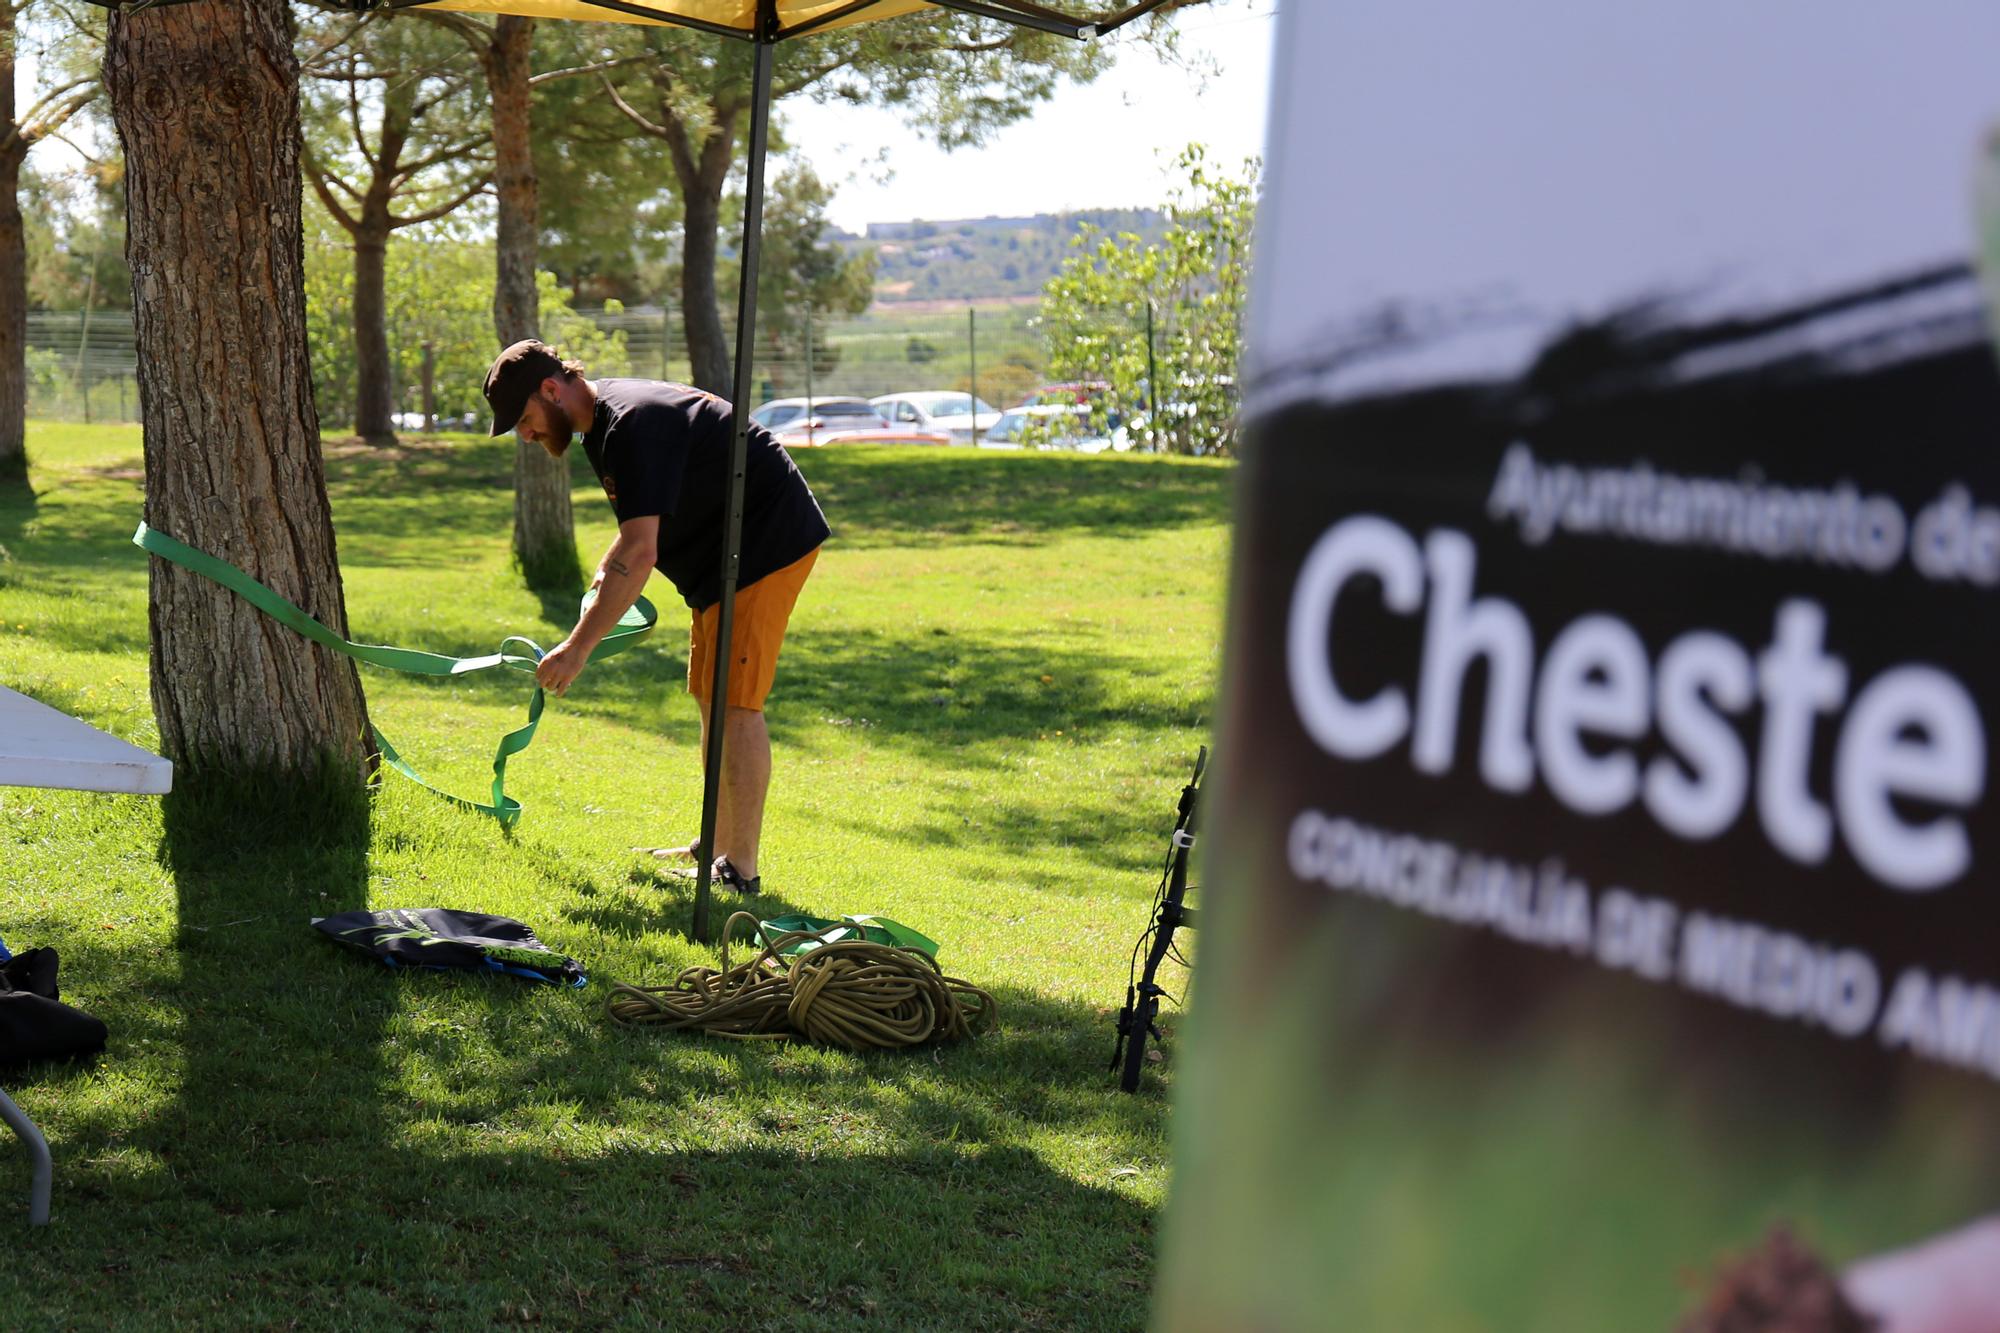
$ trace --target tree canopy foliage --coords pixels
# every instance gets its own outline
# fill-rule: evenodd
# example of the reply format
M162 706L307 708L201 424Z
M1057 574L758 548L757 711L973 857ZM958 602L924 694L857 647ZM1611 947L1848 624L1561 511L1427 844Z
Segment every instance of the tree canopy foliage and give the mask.
M1140 447L1185 454L1232 454L1236 446L1237 379L1247 301L1253 224L1262 167L1253 157L1234 175L1213 167L1202 145L1190 145L1176 161L1177 183L1167 204L1165 233L1154 243L1131 233L1108 235L1089 228L1076 238L1077 252L1045 290L1042 319L1052 379L1100 382L1106 386L1093 405L1100 414L1122 416Z
M824 209L832 193L807 163L794 161L775 177L767 191L762 238L762 267L766 279L760 282L757 321L759 357L777 395L804 391L791 372L803 367L810 342L814 374L829 373L839 362L840 350L822 338L808 338L806 321L859 314L868 308L873 298L874 260L869 254L849 254L821 240L825 230ZM721 264L721 286L734 291L740 275L739 258L732 255Z
M486 428L487 410L480 389L494 353L491 312L494 260L492 240L476 237L468 224L445 221L427 225L388 252L384 274L387 343L392 353L391 374L397 412L418 411L423 343L433 344L436 403L441 428ZM352 336L354 269L346 235L321 214L306 216L305 263L306 315L316 399L324 421L351 419L357 380ZM585 362L594 374L625 374L631 369L623 332L604 333L570 306L571 290L559 286L553 273L538 274L544 337L567 355Z

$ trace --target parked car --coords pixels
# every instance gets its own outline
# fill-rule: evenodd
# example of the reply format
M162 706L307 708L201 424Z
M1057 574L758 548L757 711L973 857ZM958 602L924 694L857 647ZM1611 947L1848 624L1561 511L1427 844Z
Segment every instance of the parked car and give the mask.
M888 426L809 430L802 426L793 426L772 433L778 443L788 449L825 446L835 444L878 444L946 446L952 443L951 438L941 433L920 431L898 426Z
M761 405L749 414L752 421L772 432L796 426L803 428L808 415L839 424L828 428L880 427L887 424L885 418L865 399L849 396L826 396L809 398L797 397L772 400Z
M948 435L954 443L971 443L976 429L980 434L992 428L1000 418L1000 412L989 404L966 393L951 391L917 391L886 395L870 399L871 403L891 424Z
M1017 406L1028 406L1070 404L1091 404L1109 393L1112 385L1105 381L1071 381L1050 383L1039 386Z
M1062 449L1089 453L1126 450L1130 444L1123 425L1101 426L1093 420L1092 408L1083 405L1058 403L1023 406L1008 410L980 442L983 447L1010 448Z

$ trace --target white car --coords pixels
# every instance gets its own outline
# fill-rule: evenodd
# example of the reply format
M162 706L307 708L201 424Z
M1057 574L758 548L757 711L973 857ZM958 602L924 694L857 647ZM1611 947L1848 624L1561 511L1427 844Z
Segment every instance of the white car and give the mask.
M1124 425L1111 426L1108 434L1097 433L1093 425L1091 408L1078 404L1022 405L1008 410L980 440L982 447L1015 449L1022 448L1073 450L1088 453L1127 450L1130 445Z
M872 406L893 426L948 435L954 444L972 443L975 429L982 434L996 425L1003 414L982 400L977 400L967 393L948 391L921 391L884 395L870 400Z
M823 421L820 429L849 429L878 428L887 424L881 413L864 399L848 396L816 396L810 399L802 397L776 399L762 404L751 412L749 419L773 433L790 428L803 428L809 413Z

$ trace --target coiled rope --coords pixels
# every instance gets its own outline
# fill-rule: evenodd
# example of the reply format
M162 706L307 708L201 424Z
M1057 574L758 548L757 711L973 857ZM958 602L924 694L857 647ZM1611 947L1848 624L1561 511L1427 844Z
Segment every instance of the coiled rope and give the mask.
M771 932L750 912L736 912L725 926L721 969L700 966L684 969L672 986L649 987L615 984L606 1008L613 1021L748 1040L804 1039L857 1051L906 1048L936 1039L961 1040L991 1027L998 1008L990 992L946 975L922 952L861 940L845 940L786 957L781 950L818 937L806 932ZM739 921L749 922L763 946L752 959L732 967L729 942Z

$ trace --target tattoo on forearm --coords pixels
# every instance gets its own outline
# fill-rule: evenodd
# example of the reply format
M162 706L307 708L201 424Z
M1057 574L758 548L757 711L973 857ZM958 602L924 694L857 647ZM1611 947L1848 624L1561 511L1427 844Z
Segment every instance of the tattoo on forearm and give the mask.
M606 558L606 568L620 576L628 576L630 572L629 568L616 558Z

